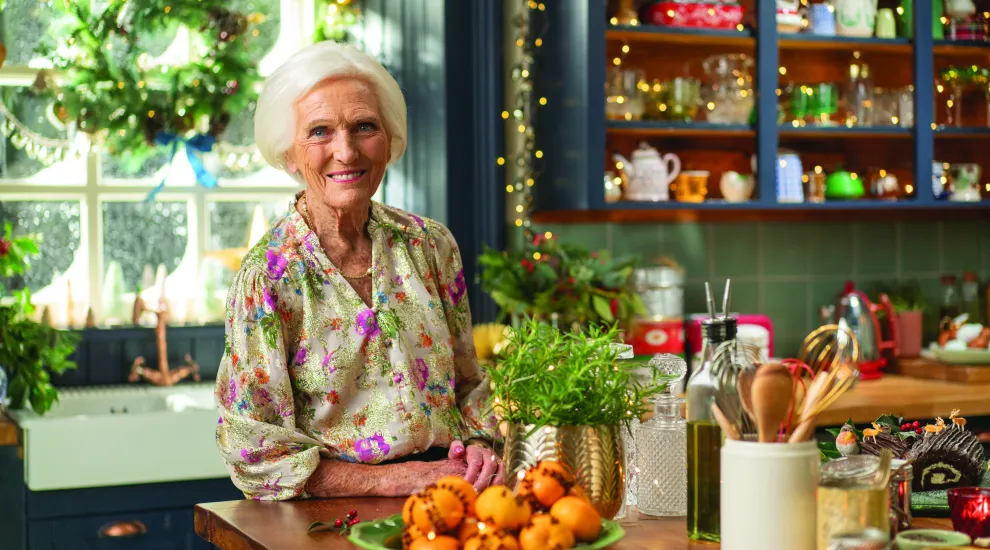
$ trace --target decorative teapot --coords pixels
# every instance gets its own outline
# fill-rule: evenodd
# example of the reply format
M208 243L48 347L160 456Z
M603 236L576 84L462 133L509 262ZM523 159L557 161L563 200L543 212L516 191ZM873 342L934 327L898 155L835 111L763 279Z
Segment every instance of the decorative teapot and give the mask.
M957 19L962 19L970 17L976 13L976 6L972 0L945 0L945 12L947 16Z
M834 0L836 28L836 34L841 36L860 37L873 37L875 17L877 12L877 0Z
M669 185L680 175L681 166L679 157L672 153L662 155L654 148L645 142L641 142L638 149L633 152L631 162L619 153L613 155L614 160L623 164L623 170L627 177L627 187L626 198L632 200L655 201L669 201Z

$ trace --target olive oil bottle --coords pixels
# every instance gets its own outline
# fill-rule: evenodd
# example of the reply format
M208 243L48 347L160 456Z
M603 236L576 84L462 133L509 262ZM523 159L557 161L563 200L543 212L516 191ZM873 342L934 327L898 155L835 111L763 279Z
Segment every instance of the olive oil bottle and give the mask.
M734 318L721 317L702 321L703 341L701 366L693 373L686 386L688 504L687 521L689 539L716 542L720 541L720 453L723 435L711 411L718 390L717 383L711 372L711 363L714 349L724 342L735 339L737 323Z

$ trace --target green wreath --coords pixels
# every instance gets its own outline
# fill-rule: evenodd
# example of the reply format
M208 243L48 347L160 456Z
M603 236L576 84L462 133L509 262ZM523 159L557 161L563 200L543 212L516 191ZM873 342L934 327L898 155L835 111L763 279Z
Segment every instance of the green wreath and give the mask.
M111 0L102 11L93 11L90 0L56 0L52 3L61 16L39 49L66 78L56 86L48 75L40 75L35 87L48 92L54 100L54 113L61 122L75 121L78 130L97 137L109 153L119 158L126 172L137 172L148 158L165 147L171 147L173 155L180 142L203 153L212 149L213 141L224 132L232 114L246 110L257 97L260 80L254 60L246 48L250 27L264 20L262 14L241 14L225 7L229 2L210 0ZM190 49L192 60L182 65L155 65L142 44L142 39L177 27L184 24L195 38Z

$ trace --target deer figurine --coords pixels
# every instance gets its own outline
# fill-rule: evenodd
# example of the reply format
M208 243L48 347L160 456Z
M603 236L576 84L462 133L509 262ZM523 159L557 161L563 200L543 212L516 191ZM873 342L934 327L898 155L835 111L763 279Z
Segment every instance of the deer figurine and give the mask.
M876 436L882 433L882 428L878 423L874 422L872 424L873 428L865 428L863 431L863 440L865 441L871 438L875 444L876 442Z

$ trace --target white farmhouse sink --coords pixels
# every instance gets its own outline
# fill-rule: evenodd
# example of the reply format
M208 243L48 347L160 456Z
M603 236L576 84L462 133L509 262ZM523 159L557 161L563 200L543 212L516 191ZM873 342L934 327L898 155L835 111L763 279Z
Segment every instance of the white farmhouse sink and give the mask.
M228 473L215 443L215 431L219 416L213 402L213 383L195 383L168 388L127 386L118 386L60 390L58 403L42 417L29 410L8 411L24 431L25 482L31 490L37 491L228 477Z

